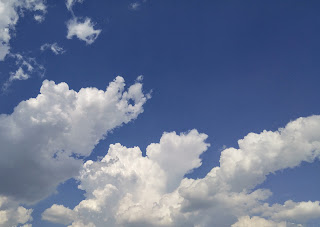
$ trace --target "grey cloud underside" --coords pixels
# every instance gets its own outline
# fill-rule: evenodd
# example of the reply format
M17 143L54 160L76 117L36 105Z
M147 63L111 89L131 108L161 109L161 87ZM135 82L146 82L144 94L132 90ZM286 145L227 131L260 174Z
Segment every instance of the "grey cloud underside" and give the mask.
M256 187L265 180L268 174L275 173L280 170L299 166L302 161L313 162L320 157L320 115L303 118L298 118L277 131L264 131L259 134L250 133L238 142L239 148L228 148L222 151L220 159L220 166L213 168L203 179L191 179L183 178L184 174L201 165L200 154L207 150L209 145L205 143L206 135L193 130L185 134L166 133L162 136L159 143L149 145L147 149L147 156L143 157L139 148L126 148L119 144L111 145L106 156L102 160L94 161L87 161L83 166L78 178L80 182L79 188L86 191L86 199L80 202L75 208L71 209L62 206L54 205L43 213L43 220L58 222L71 226L181 226L232 226L236 227L245 226L301 226L313 220L320 220L320 208L319 201L307 201L297 202L289 200L282 204L269 204L264 202L273 193L267 189L257 189ZM68 213L67 216L61 213Z
M143 110L143 105L148 98L142 93L142 83L136 83L125 90L125 84L122 77L118 77L107 87L106 91L93 88L84 88L77 92L69 89L66 83L55 84L51 81L44 81L39 96L22 102L15 108L13 113L8 115L0 115L0 158L0 195L9 197L14 200L25 203L32 203L40 200L53 193L58 184L76 175L82 165L82 159L76 157L85 157L89 155L96 144L105 137L107 132L136 118Z

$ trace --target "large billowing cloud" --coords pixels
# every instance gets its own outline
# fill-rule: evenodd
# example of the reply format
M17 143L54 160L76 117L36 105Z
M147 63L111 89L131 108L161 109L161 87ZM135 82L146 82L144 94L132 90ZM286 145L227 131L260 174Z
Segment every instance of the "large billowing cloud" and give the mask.
M265 180L267 175L283 169L296 167L303 161L312 162L320 156L320 116L311 116L306 118L300 118L287 124L285 128L281 128L277 131L264 131L259 134L250 133L238 142L239 148L228 148L222 151L220 159L220 166L213 168L203 179L190 179L184 178L184 174L201 165L199 157L208 147L204 140L208 137L193 130L185 134L166 133L162 136L159 143L149 145L145 158L138 147L126 148L119 144L110 145L107 155L103 159L95 161L87 161L83 166L78 179L80 183L79 188L85 191L86 199L82 201L72 209L59 205L54 205L43 213L43 219L72 226L232 226L300 226L312 220L320 220L320 208L319 201L297 202L287 201L283 204L276 204L270 205L264 201L273 193L267 189L258 189L257 186Z
M142 90L142 84L138 82L126 89L123 77L118 77L108 85L105 91L94 88L83 88L78 92L69 89L66 83L56 84L52 81L44 81L38 96L22 102L16 106L12 114L6 115L0 115L0 191L0 195L24 203L31 203L41 200L53 192L58 184L78 174L79 170L83 163L82 158L88 156L99 141L105 137L106 133L115 128L136 118L143 110L143 105L147 99Z
M19 19L19 16L23 14L22 12L28 10L26 11L31 11L35 12L34 18L39 22L43 20L46 12L46 5L44 4L44 0L0 0L0 61L3 60L10 50L10 44L9 44L12 34Z

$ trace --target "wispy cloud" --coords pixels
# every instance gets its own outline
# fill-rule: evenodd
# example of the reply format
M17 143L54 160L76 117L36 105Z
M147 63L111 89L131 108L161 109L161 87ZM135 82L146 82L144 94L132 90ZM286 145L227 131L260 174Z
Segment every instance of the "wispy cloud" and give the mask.
M75 3L83 3L84 0L66 0L66 6L69 11L73 12L73 7Z
M40 49L42 51L48 50L48 49L52 51L55 55L59 55L65 53L66 51L60 46L55 42L56 43L49 44L51 43L46 43L41 46Z
M19 80L26 80L30 78L32 74L36 74L40 76L41 77L43 77L45 73L45 69L43 65L39 64L35 59L35 58L26 57L20 54L9 54L9 57L15 59L15 64L18 68L14 72L10 72L10 76L7 81L3 84L2 89L2 91L6 91L11 85L14 81Z
M133 2L129 4L128 8L133 11L137 11L141 9L139 8L141 8L143 4L147 2L147 0L140 0Z

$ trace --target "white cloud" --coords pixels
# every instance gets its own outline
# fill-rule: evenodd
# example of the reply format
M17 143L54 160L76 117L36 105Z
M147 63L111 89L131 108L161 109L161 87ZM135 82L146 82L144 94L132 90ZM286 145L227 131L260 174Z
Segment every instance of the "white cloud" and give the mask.
M50 43L46 43L44 44L40 47L41 52L42 51L44 51L49 49L56 55L62 54L65 53L65 50L56 43L48 44Z
M67 30L68 28L67 37L68 39L72 39L75 36L79 39L86 42L86 44L92 44L98 37L102 30L98 29L94 29L95 25L91 20L92 19L87 17L83 20L76 16L75 15L73 11L73 6L77 3L83 3L84 0L66 0L66 5L67 9L71 12L73 18L68 21L67 24Z
M266 189L256 189L257 185L264 181L267 175L283 169L297 167L302 161L313 162L320 154L320 116L313 116L305 118L300 118L289 123L286 127L274 132L264 130L261 134L250 133L239 142L239 149L229 148L222 151L220 159L220 166L213 168L203 179L191 179L183 178L184 174L200 165L199 155L206 150L208 146L204 140L208 137L193 130L186 134L165 133L158 144L151 144L147 149L147 156L143 157L139 148L126 148L119 144L111 145L107 154L102 160L85 162L78 178L80 183L79 188L85 191L86 199L80 202L73 210L76 214L74 220L68 219L71 226L76 224L100 226L222 226L242 226L246 223L274 226L283 226L283 222L288 226L298 226L320 218L319 201L309 202L293 202L289 200L282 205L276 204L270 205L264 202L272 193ZM53 208L49 208L44 216L49 215ZM63 220L66 216L62 214L56 219Z
M18 80L26 80L30 78L30 75L26 73L25 72L22 68L23 67L19 67L15 72L11 72L10 75L9 79L3 84L2 90L5 91L10 87L13 81Z
M249 216L243 216L245 217L241 217L238 222L232 225L232 227L287 227L287 225L285 222L277 223L273 221L267 220L263 218L258 217L254 217L250 218Z
M9 52L10 48L8 43L3 42L1 43L0 41L0 61L4 60L4 59Z
M75 3L81 3L84 1L82 0L66 0L66 6L69 11L72 11L72 9Z
M155 161L165 172L167 176L167 180L166 184L168 191L172 191L178 187L183 176L187 173L201 165L201 160L199 157L207 148L210 145L203 142L208 136L204 134L199 135L196 130L192 130L187 134L176 135L176 133L164 133L160 140L160 143L156 143L150 144L147 148L147 155L149 159Z
M99 141L104 138L109 131L136 118L143 110L143 105L148 98L142 93L142 83L135 83L126 91L123 77L118 77L110 84L105 91L94 88L83 88L78 92L69 89L66 83L56 84L52 81L44 81L38 96L22 102L15 108L13 113L9 115L0 115L0 181L0 194L24 203L32 203L40 200L53 193L58 184L76 175L82 165L82 157L88 156Z
M284 128L282 128L275 132L268 131L264 131L260 134L250 133L243 139L238 141L239 149L230 148L223 151L220 158L220 166L219 175L231 186L233 190L238 191L245 189L251 189L263 182L269 173L273 173L281 169L297 167L303 161L312 162L320 155L320 116L312 116L307 118L300 118L290 123Z
M319 201L311 202L313 201L303 202L294 202L290 200L288 200L282 205L278 204L274 204L271 208L268 204L264 204L264 205L253 210L254 213L260 213L263 217L267 217L272 219L273 220L281 221L286 220L294 222L303 223L309 222L307 221L311 219L316 219L320 217L320 206Z
M102 30L96 29L94 27L94 23L92 23L90 18L84 18L86 19L82 22L77 18L73 18L67 22L68 33L67 36L68 39L72 39L74 35L75 36L79 39L86 42L87 44L91 44L96 40L99 35L101 31Z
M278 208L275 213L272 217L273 219L280 220L288 220L300 222L304 223L311 219L316 219L320 217L320 210L319 201L311 202L312 201L296 203L292 201L286 201L282 207L278 210Z
M18 21L20 16L23 15L22 11L32 11L36 13L35 18L38 21L42 21L46 12L46 7L43 0L0 0L0 61L4 60L5 56L9 53L10 49L10 44L9 44L11 37L12 33L15 29L15 27Z
M43 65L37 63L37 61L33 58L26 57L21 55L22 54L9 54L8 56L12 58L16 59L16 66L19 68L14 72L10 72L10 76L8 80L3 84L2 89L4 91L6 91L11 85L14 81L19 80L26 80L30 78L31 78L31 74L37 74L41 76L39 77L43 77L45 72L45 67L44 69Z
M72 210L61 205L53 205L51 208L46 210L42 215L42 219L45 220L52 222L53 222L66 225L72 222L76 217L76 213Z
M167 183L170 179L166 173L172 169L171 163L161 163L162 157L155 155L151 157L143 157L141 151L138 147L130 148L123 147L119 144L111 145L107 155L100 161L95 162L91 161L86 161L79 177L80 183L79 188L86 191L87 199L82 201L74 210L80 218L74 221L86 224L91 223L100 226L113 226L120 221L123 225L129 219L137 222L142 221L147 215L156 220L154 222L165 223L169 222L168 217L162 219L157 216L165 215L167 211L161 208L156 205L162 197L167 191ZM147 152L154 153L167 146L168 149L164 155L172 154L172 160L178 162L194 163L196 167L198 164L198 156L207 149L207 144L203 141L207 136L203 134L199 134L195 129L187 134L182 134L179 136L174 133L168 133L163 135L159 144L153 144L153 150ZM179 156L181 150L175 148L183 144L191 144L192 148L196 148L195 155L190 155L190 149L185 150L186 156ZM174 176L180 181L184 176L179 173ZM97 216L96 220L91 220L89 215L93 213ZM47 215L52 208L46 211ZM156 160L159 160L161 164L157 163ZM64 215L60 217L63 219ZM178 140L176 145L176 139Z
M24 73L23 69L21 67L14 73L12 73L9 79L10 82L16 80L26 80L30 78L30 76L29 75Z
M19 224L24 224L28 222L33 220L32 219L31 214L33 210L31 209L27 209L23 207L18 205L18 203L12 201L8 198L3 196L0 196L0 227L15 226ZM29 226L26 224L25 227Z

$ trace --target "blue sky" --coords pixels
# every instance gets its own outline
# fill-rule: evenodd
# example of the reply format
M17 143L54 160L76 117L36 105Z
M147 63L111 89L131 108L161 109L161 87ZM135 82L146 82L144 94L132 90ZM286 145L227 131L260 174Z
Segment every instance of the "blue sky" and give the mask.
M285 0L281 1L247 1L141 0L135 1L69 0L65 1L43 0L0 0L0 81L1 85L0 108L0 161L0 226L114 226L317 226L320 221L319 189L320 125L319 89L320 5L318 1Z

